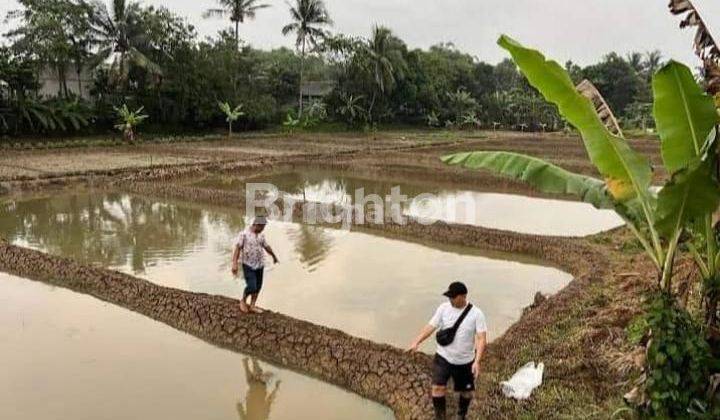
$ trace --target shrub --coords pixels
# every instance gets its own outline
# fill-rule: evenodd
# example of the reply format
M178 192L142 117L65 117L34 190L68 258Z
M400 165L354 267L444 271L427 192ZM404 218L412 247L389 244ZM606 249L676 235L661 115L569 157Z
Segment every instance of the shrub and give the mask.
M672 297L662 293L652 297L649 302L646 320L650 338L647 353L647 362L648 376L645 384L649 400L644 408L644 413L653 418L686 418L690 417L701 418L712 411L712 402L707 401L708 380L712 358L709 345L705 339L703 330L686 310L677 306Z

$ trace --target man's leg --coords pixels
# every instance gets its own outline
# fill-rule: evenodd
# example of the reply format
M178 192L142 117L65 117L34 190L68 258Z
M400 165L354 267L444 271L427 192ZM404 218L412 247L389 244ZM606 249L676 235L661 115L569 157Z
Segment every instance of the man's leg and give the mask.
M459 419L465 419L474 394L475 386L475 379L472 370L472 363L465 365L452 365L452 376L455 387L455 391L459 393L458 409L457 413Z
M449 364L445 359L436 354L433 363L433 381L431 391L432 400L435 416L435 420L446 420L446 392L447 382L450 376Z
M462 392L460 396L458 404L458 417L462 419L466 418L469 407L473 397L474 392Z
M432 395L432 400L435 416L435 420L446 420L446 386L432 385L431 393Z
M260 291L262 288L263 282L264 268L259 268L261 269L254 270L255 274L255 293L251 294L250 310L257 313L261 313L263 311L255 306L258 299Z
M243 264L242 268L246 285L243 294L243 298L240 303L240 308L242 312L248 312L249 310L247 303L247 298L250 297L252 303L252 296L257 293L257 279L254 270L247 266Z

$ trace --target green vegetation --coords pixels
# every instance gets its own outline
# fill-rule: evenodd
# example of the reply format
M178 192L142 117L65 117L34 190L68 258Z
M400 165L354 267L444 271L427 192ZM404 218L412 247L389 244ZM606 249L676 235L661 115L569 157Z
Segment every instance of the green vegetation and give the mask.
M232 137L232 130L233 122L245 114L242 110L243 106L241 103L234 108L232 108L228 102L219 102L218 105L221 111L225 114L228 125L228 137Z
M115 109L119 119L119 121L115 126L115 128L122 132L125 140L131 143L135 141L135 128L148 118L148 115L143 113L143 106L134 111L130 111L126 104L121 107Z
M218 102L244 105L243 114L233 123L235 131L282 125L289 113L300 119L314 99L324 102L327 122L369 129L382 125L446 127L454 129L497 128L536 131L564 129L565 123L553 106L548 106L508 59L494 66L480 61L449 44L439 44L426 50L411 49L387 27L375 26L366 37L351 37L327 31L332 22L326 3L318 0L298 0L290 3L290 21L276 30L295 37L297 52L283 47L266 52L242 43L240 25L252 18L261 19L266 3L252 0L223 0L206 10L205 17L224 17L233 27L220 31L213 39L200 39L193 26L167 8L149 6L126 0L19 0L20 8L6 16L16 29L4 34L7 46L0 47L0 134L15 136L40 134L51 137L62 132L108 133L115 124L114 108L127 104L132 110L143 106L150 122L144 131L167 132L214 129L226 126L226 114L217 107ZM624 58L611 53L596 64L583 68L571 63L566 64L575 83L590 78L616 111L624 128L652 129L649 76L661 63L658 53L634 54ZM45 124L47 112L40 109L49 102L62 109L67 101L81 117L61 124ZM57 89L39 84L40 76L57 80Z
M717 243L717 233L712 221L713 213L720 204L720 184L717 177L718 155L716 126L720 121L713 99L701 90L687 67L671 60L652 77L654 100L654 114L661 142L663 163L671 178L657 194L651 187L652 170L646 158L632 150L619 127L607 123L615 120L604 100L592 101L580 92L566 70L555 62L503 35L498 42L511 55L532 86L538 89L548 101L556 105L562 116L580 132L590 159L604 180L574 174L534 157L504 152L466 152L443 157L446 163L476 169L485 169L526 182L547 193L573 194L599 208L612 208L622 217L656 267L658 275L657 291L660 297L651 300L646 332L650 337L646 377L643 388L634 392L641 410L652 417L669 418L694 411L703 416L720 409L711 379L717 370L711 363L710 345L704 340L718 330L717 317L718 265L720 258ZM672 283L676 258L681 246L687 247L704 279L699 289L707 323L701 327L674 295ZM597 110L599 103L602 110L602 120Z

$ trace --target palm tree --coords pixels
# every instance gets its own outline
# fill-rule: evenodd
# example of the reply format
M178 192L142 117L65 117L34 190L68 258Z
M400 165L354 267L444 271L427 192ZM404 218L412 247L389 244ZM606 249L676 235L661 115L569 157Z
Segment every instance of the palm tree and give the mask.
M258 4L258 0L216 0L221 7L208 9L203 14L203 18L220 17L230 16L230 21L234 23L235 27L235 36L236 48L239 48L239 25L247 20L251 20L255 18L257 11L271 6L267 4Z
M304 79L304 68L307 45L309 44L314 49L317 45L318 39L325 37L325 33L322 27L332 25L332 21L330 18L323 0L295 0L295 4L290 6L290 11L292 22L282 28L282 34L286 36L292 32L296 33L296 47L300 49L301 55L300 87L299 90L299 115L302 116L303 106L303 99L302 90Z
M662 65L662 54L658 49L653 51L649 51L645 53L644 67L649 81L656 72Z
M390 29L382 26L375 26L372 37L368 42L364 49L368 60L367 64L372 75L376 89L374 89L369 109L369 116L372 117L372 112L378 91L382 96L390 92L394 87L398 78L404 77L407 66L402 54L399 40L392 33Z
M126 78L131 66L137 66L157 75L163 74L160 68L139 50L146 42L145 34L138 24L138 17L140 13L140 5L136 2L127 2L123 0L112 0L112 12L108 9L107 5L99 0L95 0L93 4L94 10L92 21L93 30L98 50L94 60L95 67L112 58L111 73L121 80Z
M643 55L638 52L632 52L627 55L627 61L634 70L639 75L643 74L645 68L645 64L643 60Z

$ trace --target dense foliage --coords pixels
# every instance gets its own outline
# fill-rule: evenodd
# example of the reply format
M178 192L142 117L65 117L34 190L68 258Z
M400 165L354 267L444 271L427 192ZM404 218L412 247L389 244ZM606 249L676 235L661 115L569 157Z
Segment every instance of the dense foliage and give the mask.
M321 98L327 107L326 117L353 126L383 123L399 123L464 128L483 127L525 130L556 130L566 127L553 106L547 105L508 59L494 66L480 61L448 44L439 44L427 50L411 49L387 27L374 27L367 38L352 38L327 32L332 22L324 2L317 0L299 0L290 4L290 19L277 30L296 37L297 51L281 48L269 51L258 50L242 42L240 25L250 18L260 18L266 4L258 1L220 1L217 8L207 8L206 17L227 17L231 28L210 39L200 39L193 26L167 8L148 6L126 0L19 0L20 8L7 15L16 28L4 35L7 46L0 49L0 131L11 135L81 129L110 130L115 122L114 108L127 104L132 110L143 106L148 117L146 130L172 131L224 126L226 117L216 104L221 103L242 104L244 113L236 125L243 129L282 124L289 114L303 115L296 111L303 81L324 83L332 87L327 96L304 98L302 105ZM632 54L626 58L611 53L598 63L584 68L568 62L567 66L576 82L588 77L596 84L627 126L650 128L649 74L660 65L658 53ZM57 91L41 91L41 75L57 80ZM72 108L74 124L64 120L54 108ZM91 81L83 80L83 74L90 74Z
M673 299L665 294L659 294L649 301L646 319L648 331L652 332L647 351L647 363L648 367L647 388L649 403L643 406L643 412L652 418L716 418L720 411L720 406L712 405L707 400L708 383L707 379L711 370L712 355L708 343L703 337L702 329L686 310L677 306Z
M662 296L652 302L644 331L649 337L644 381L629 394L640 409L657 418L674 418L678 417L713 418L712 414L719 410L717 382L719 370L710 351L720 329L717 316L720 252L718 248L718 229L712 218L720 205L720 191L717 128L720 118L713 99L702 90L687 67L672 60L652 75L653 111L660 139L663 165L671 177L658 192L652 186L652 169L647 158L633 150L620 128L606 123L615 119L604 101L592 101L577 88L568 71L554 61L548 60L539 52L503 35L498 44L508 51L533 86L539 90L580 133L590 158L603 179L571 173L539 158L514 153L491 151L465 152L443 157L445 162L475 169L485 169L526 182L545 192L573 195L599 208L613 209L624 220L657 269L657 293ZM700 297L694 304L706 312L702 322L694 319L676 296L673 284L677 255L684 246L692 257L700 274L700 281L694 287Z

